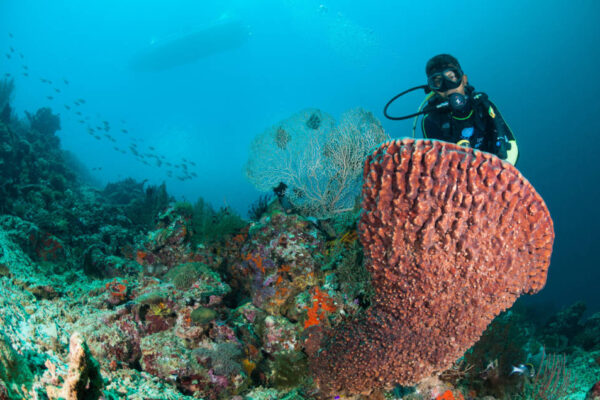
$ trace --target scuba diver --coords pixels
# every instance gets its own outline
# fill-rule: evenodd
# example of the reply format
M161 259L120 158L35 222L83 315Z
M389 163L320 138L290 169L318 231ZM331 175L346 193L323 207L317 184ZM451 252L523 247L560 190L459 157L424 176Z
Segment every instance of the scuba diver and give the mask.
M518 148L514 135L502 117L497 107L490 101L485 93L475 91L474 87L468 84L468 80L456 58L447 54L440 54L430 59L426 65L427 85L409 89L392 98L384 108L384 114L388 119L399 120L415 117L413 128L413 136L418 116L424 114L421 127L424 138L441 140L491 153L515 166L519 155ZM387 112L389 105L398 98L409 92L422 88L428 94L416 113L402 117L391 117Z

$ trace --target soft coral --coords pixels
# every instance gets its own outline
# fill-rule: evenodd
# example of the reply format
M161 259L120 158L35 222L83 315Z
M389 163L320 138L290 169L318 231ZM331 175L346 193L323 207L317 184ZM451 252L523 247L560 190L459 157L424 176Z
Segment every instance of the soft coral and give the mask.
M436 400L464 400L464 397L460 393L458 397L454 397L454 395L452 391L450 390L446 390L445 392L441 394L436 397Z

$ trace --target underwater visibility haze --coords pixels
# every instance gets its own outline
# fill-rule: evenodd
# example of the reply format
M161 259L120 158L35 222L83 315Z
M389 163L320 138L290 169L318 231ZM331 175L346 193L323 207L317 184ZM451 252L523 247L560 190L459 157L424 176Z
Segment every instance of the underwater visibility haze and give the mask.
M386 398L419 399L600 399L600 168L598 164L600 32L598 1L461 1L457 2L262 0L191 1L78 1L0 0L0 399L32 398L235 399ZM517 139L520 156L515 168L489 154L425 140L418 122L413 141L413 120L395 121L384 118L383 107L395 94L427 82L425 63L442 52L456 56L471 85L490 96ZM393 116L415 113L426 94L420 89L401 97L389 107ZM452 193L441 208L435 190Z

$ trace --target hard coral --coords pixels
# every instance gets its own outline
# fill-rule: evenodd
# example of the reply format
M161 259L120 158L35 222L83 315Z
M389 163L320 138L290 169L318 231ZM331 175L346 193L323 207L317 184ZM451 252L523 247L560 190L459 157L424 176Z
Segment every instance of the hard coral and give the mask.
M26 113L28 119L32 128L44 135L53 136L55 132L61 129L60 124L60 119L58 114L53 114L51 109L47 107L37 109L37 112L33 115L27 112Z
M77 332L71 336L69 344L69 369L62 388L48 387L48 394L51 399L61 398L69 400L84 399L94 400L99 399L102 393L103 381L98 363L93 357L88 347L81 334Z
M241 249L241 256L237 263L233 263L229 268L228 274L232 277L232 287L238 286L241 293L248 293L254 305L272 315L283 315L297 320L300 316L294 306L295 299L298 294L317 284L317 280L319 254L322 249L322 242L320 233L314 225L307 220L298 216L276 212L268 218L263 218L260 223L255 224L249 234L248 239Z
M585 398L585 400L600 400L600 381L599 381L590 389Z
M129 296L129 289L127 280L119 279L116 278L111 281L106 283L105 288L108 293L108 303L115 305L121 304L127 300Z
M475 342L493 318L512 304L521 293L536 293L545 285L554 236L553 224L545 204L528 181L511 165L490 154L437 141L404 139L385 143L367 158L364 170L363 211L359 230L375 292L372 306L363 315L344 323L325 340L320 353L312 354L311 369L323 393L359 393L394 384L411 385L434 373L445 370Z

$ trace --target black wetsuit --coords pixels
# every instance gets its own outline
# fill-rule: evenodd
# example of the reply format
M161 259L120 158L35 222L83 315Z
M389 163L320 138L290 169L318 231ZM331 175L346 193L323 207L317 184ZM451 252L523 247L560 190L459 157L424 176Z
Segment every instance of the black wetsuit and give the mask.
M473 86L468 86L465 92L468 96L469 103L463 115L454 113L447 108L434 111L425 115L422 120L422 129L424 138L436 139L446 141L492 153L503 159L515 164L518 157L518 150L515 137L501 115L498 109L487 97L485 93L475 92ZM429 100L428 105L436 105L444 101L440 96L436 96Z

